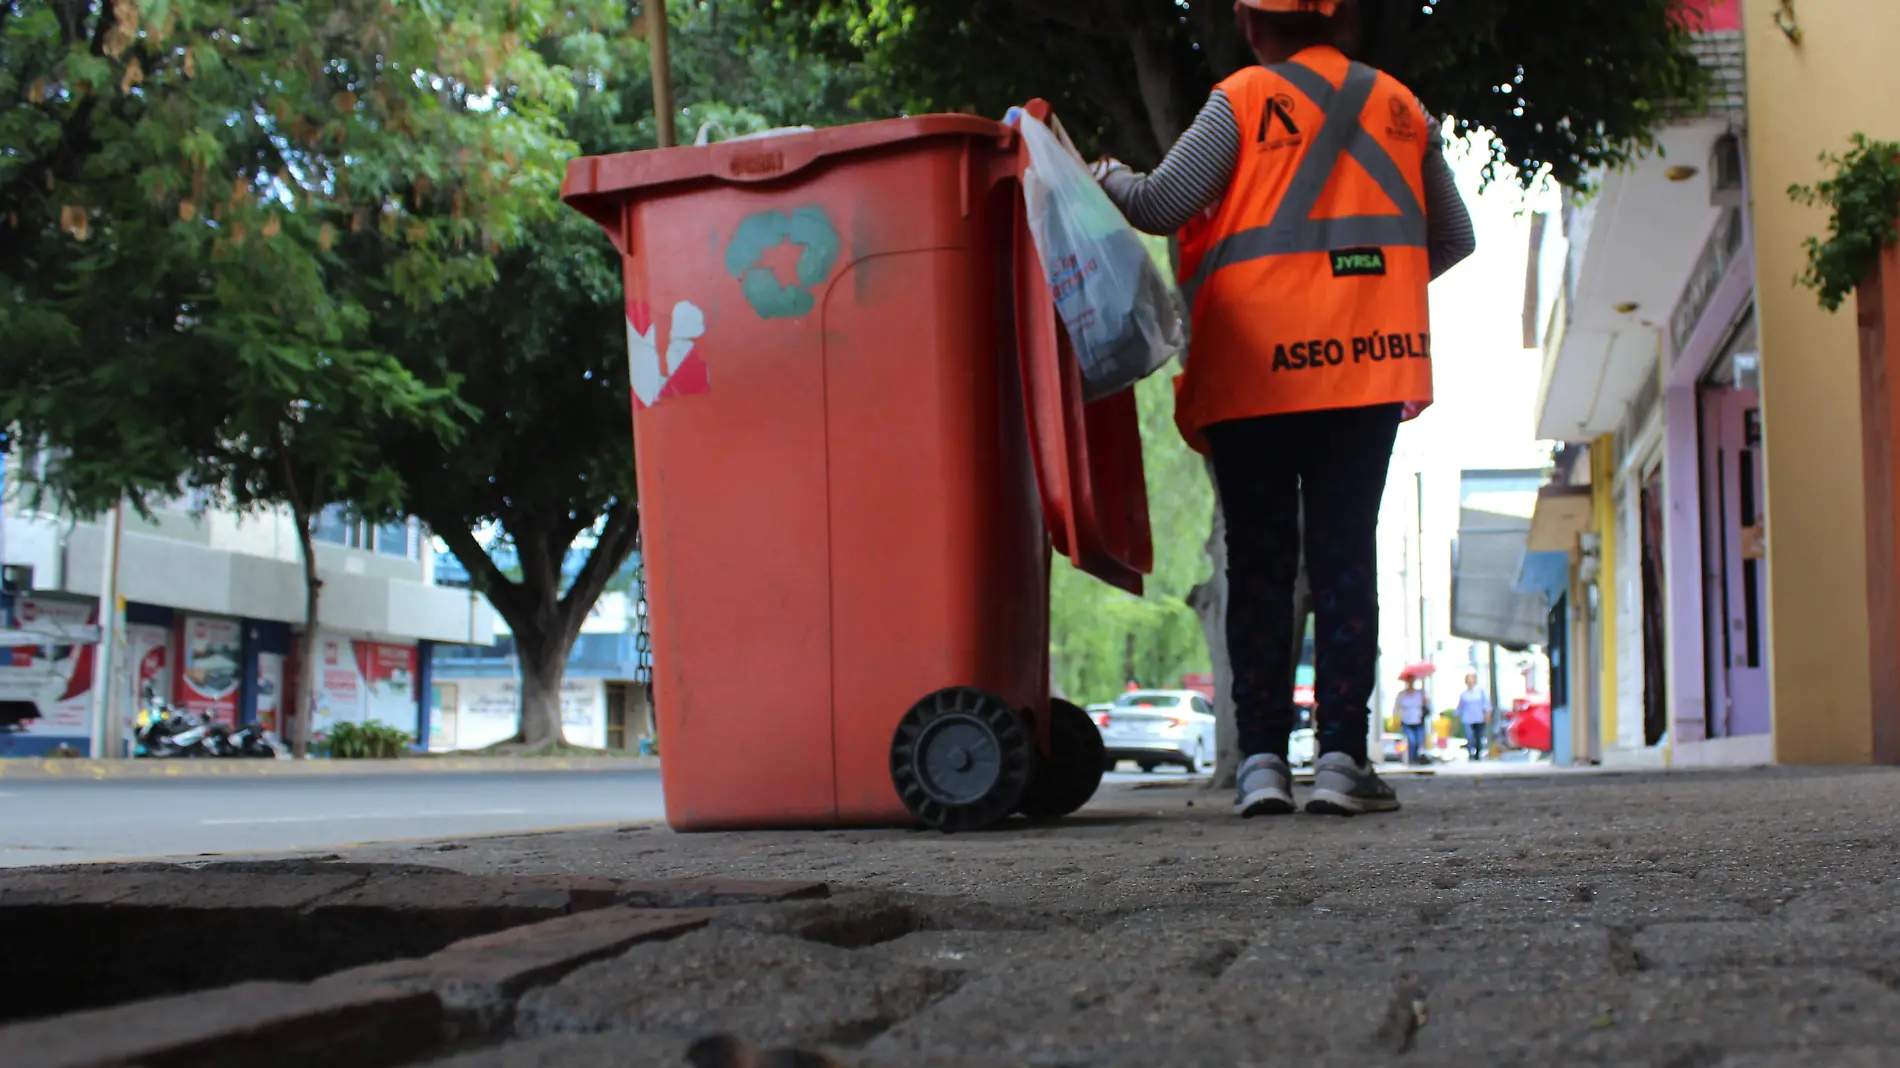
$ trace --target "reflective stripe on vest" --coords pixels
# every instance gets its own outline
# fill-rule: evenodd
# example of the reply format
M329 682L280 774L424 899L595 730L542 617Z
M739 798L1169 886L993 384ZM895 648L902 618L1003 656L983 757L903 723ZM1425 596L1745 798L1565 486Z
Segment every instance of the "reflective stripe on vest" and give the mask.
M1359 118L1378 82L1378 71L1361 63L1352 63L1342 86L1336 91L1324 77L1302 64L1290 62L1267 67L1311 100L1324 113L1325 121L1290 182L1282 201L1268 225L1239 231L1219 240L1200 261L1194 275L1182 289L1190 307L1205 281L1220 268L1272 256L1324 252L1351 247L1427 247L1427 228L1424 210L1400 169L1382 145L1366 131ZM1356 160L1398 210L1398 214L1314 219L1310 217L1344 154Z

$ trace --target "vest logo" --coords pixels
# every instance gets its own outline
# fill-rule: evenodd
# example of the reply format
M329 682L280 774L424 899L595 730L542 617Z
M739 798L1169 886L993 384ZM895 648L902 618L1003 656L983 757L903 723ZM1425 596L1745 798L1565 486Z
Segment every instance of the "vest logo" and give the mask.
M1276 139L1269 147L1276 148L1288 143L1290 138L1297 138L1301 132L1293 117L1294 101L1288 94L1276 94L1268 99L1262 113L1256 140L1260 143L1267 143L1273 126L1277 122L1284 132L1284 136Z
M1411 105L1401 98L1395 97L1389 101L1390 123L1387 128L1388 136L1400 140L1414 140L1417 136L1417 118Z
M1374 276L1384 276L1386 272L1386 261L1382 248L1356 248L1332 251L1330 255L1333 277Z

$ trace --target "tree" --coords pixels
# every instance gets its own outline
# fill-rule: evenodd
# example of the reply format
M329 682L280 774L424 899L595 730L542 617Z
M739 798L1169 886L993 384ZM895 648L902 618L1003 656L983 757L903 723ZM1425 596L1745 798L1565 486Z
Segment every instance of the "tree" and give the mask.
M1208 562L1198 551L1208 535L1212 488L1201 472L1202 462L1173 429L1173 380L1179 366L1169 366L1136 386L1151 527L1155 548L1155 567L1139 599L1099 582L1068 566L1056 566L1051 579L1051 657L1061 689L1085 701L1117 693L1131 680L1150 688L1179 686L1181 675L1208 671L1210 649L1203 640L1191 595L1208 576ZM1150 251L1165 268L1166 241L1149 238Z
M559 695L569 655L591 608L629 559L639 532L626 352L625 300L618 256L593 222L565 210L534 225L526 241L498 258L494 287L469 291L413 315L386 319L373 331L379 343L425 381L454 376L464 405L460 436L450 439L409 426L391 425L382 450L401 475L406 505L444 541L513 632L521 670L521 722L515 743L532 749L564 745ZM773 45L774 20L736 8L674 4L671 11L674 76L688 138L704 123L714 137L800 123L852 121L853 68L795 61ZM547 63L570 70L578 101L566 116L566 133L585 155L644 149L655 146L647 47L632 25L615 16L537 43ZM519 569L497 565L495 552L512 550ZM572 552L583 555L578 571L562 567ZM474 532L485 528L500 534L484 543Z
M78 515L196 485L241 508L289 507L299 525L307 587L305 641L315 639L319 588L309 542L309 520L326 500L383 511L402 497L401 475L375 448L375 435L393 423L427 436L452 434L453 377L419 378L368 342L373 322L488 279L493 256L551 208L552 162L565 153L551 113L569 86L518 40L541 35L545 5L496 0L439 9L364 0L233 3L228 0L0 0L0 306L0 426L12 426L24 448L59 451L46 491ZM308 735L308 707L294 709L295 739Z
M1008 106L1038 95L1050 100L1079 144L1113 154L1141 169L1155 164L1191 120L1213 84L1252 61L1233 26L1233 0L754 0L755 4L811 19L800 46L824 55L858 58L880 75L864 98L885 109L911 111L970 109L999 117ZM1361 0L1347 11L1356 56L1404 80L1461 137L1483 139L1489 148L1488 181L1506 164L1527 187L1545 177L1580 187L1596 169L1626 164L1653 146L1655 128L1676 104L1698 100L1705 82L1693 53L1682 0L1600 0L1587 4L1531 4L1516 0ZM1237 764L1223 635L1226 598L1223 524L1216 505L1206 550L1213 566L1207 581L1189 594L1214 660L1223 743L1215 786L1230 784Z

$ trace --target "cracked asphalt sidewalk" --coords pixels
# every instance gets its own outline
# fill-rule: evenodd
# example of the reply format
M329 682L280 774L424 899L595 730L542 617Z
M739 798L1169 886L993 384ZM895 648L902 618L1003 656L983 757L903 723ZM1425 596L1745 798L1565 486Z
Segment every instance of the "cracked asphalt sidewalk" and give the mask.
M506 1044L441 1062L463 1068L680 1066L693 1040L725 1031L761 1047L803 1045L855 1068L1210 1066L1556 1064L1755 1068L1784 1065L1900 1065L1900 769L1752 769L1731 771L1437 777L1402 781L1403 812L1350 820L1302 815L1241 822L1228 813L1227 796L1190 788L1108 787L1080 816L959 837L903 830L678 835L659 825L355 848L350 861L421 861L472 873L824 879L832 899L737 911L701 931L592 964L521 1000Z

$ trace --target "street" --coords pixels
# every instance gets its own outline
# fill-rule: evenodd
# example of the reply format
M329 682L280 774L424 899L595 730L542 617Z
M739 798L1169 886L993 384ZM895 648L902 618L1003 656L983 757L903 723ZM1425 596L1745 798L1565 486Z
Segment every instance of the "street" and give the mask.
M162 856L280 850L306 850L425 837L448 837L655 819L663 816L659 772L640 770L623 772L422 774L363 777L62 781L11 780L0 784L0 867Z
M664 818L659 772L650 770L602 772L419 774L360 777L65 781L9 780L0 784L0 867L257 851L302 851L397 840L516 832ZM1106 782L1137 782L1154 777L1125 773L1105 776Z

